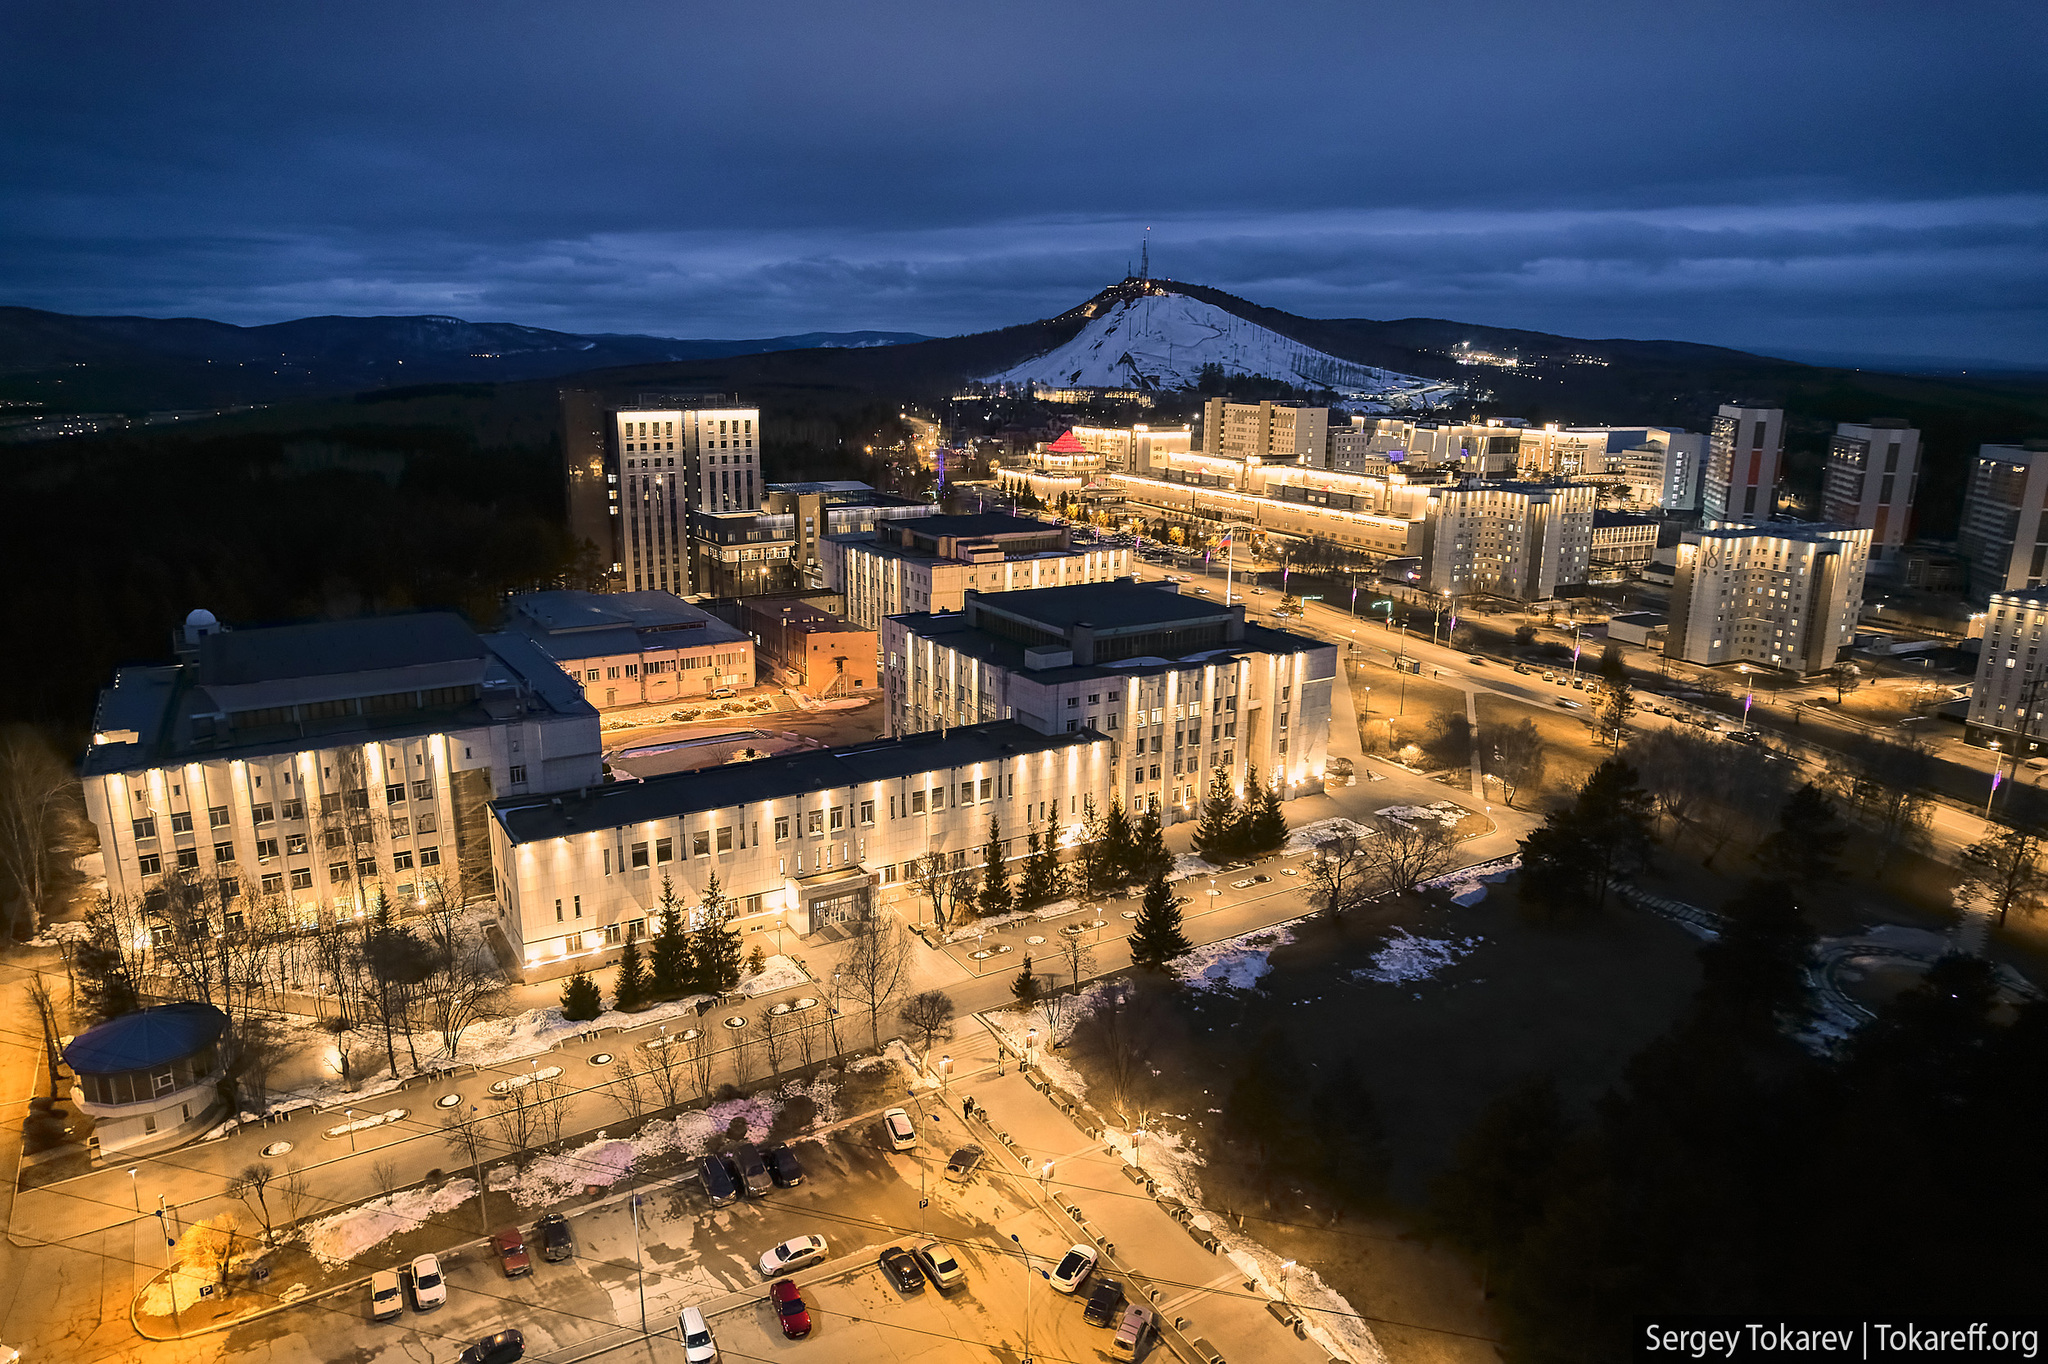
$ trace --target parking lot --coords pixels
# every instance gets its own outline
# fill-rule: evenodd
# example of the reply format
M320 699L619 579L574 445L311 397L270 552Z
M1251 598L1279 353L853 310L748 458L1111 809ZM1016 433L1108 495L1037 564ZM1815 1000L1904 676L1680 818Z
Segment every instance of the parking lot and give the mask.
M916 1151L891 1152L878 1122L862 1122L795 1145L807 1173L803 1185L712 1209L694 1178L617 1190L570 1217L577 1243L574 1259L550 1264L534 1253L531 1275L507 1280L480 1238L441 1258L450 1294L446 1306L379 1324L369 1319L367 1291L357 1290L251 1323L229 1334L225 1350L277 1361L452 1360L468 1342L511 1326L524 1332L528 1359L683 1359L676 1328L683 1307L703 1309L725 1358L789 1358L857 1364L958 1356L963 1345L996 1358L1022 1359L1028 1321L1032 1354L1085 1359L1106 1350L1109 1332L1082 1322L1082 1300L1054 1293L1039 1276L1027 1284L1023 1255L1048 1270L1072 1240L1003 1164L989 1160L964 1184L942 1177L947 1157L969 1140L956 1113L927 1100ZM814 1323L808 1339L783 1338L757 1262L764 1249L806 1233L827 1239L828 1259L795 1275ZM964 1282L943 1295L930 1285L907 1295L886 1279L875 1261L886 1246L913 1246L926 1235L948 1244L967 1273ZM662 1340L640 1343L643 1292L648 1331Z

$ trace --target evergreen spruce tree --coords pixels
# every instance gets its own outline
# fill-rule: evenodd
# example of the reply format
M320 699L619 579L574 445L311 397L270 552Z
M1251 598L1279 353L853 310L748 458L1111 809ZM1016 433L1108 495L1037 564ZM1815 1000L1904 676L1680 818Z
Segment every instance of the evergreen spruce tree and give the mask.
M692 957L684 907L675 891L672 879L665 874L658 904L659 924L654 935L650 954L649 993L657 999L673 999L690 992L693 984Z
M1832 799L1810 781L1792 793L1779 815L1778 828L1761 842L1754 854L1767 875L1793 883L1817 884L1833 879L1847 833Z
M1193 841L1196 852L1207 861L1219 865L1234 859L1238 851L1241 831L1238 805L1228 769L1218 766L1213 772Z
M1062 880L1058 860L1058 834L1056 818L1049 816L1044 831L1032 830L1027 836L1027 855L1017 898L1021 907L1032 907L1057 898L1061 891Z
M988 838L983 848L984 865L975 907L980 917L989 918L1007 914L1014 908L1014 896L1007 864L1000 821L991 814L988 826Z
M1133 880L1149 882L1155 875L1167 875L1174 869L1174 859L1164 845L1162 823L1156 810L1148 807L1138 818L1132 835L1132 847L1127 866Z
M1109 886L1126 886L1133 878L1131 864L1135 848L1133 827L1120 799L1113 796L1103 823L1102 845L1104 864Z
M1276 789L1269 784L1255 783L1255 793L1247 800L1247 849L1255 854L1278 850L1287 840L1288 828Z
M1129 945L1133 965L1148 969L1164 970L1170 962L1188 952L1190 946L1182 930L1182 914L1163 876L1155 874L1148 884L1142 907L1133 925Z
M647 984L645 967L637 939L629 938L625 944L618 965L615 982L613 1007L622 1012L637 1011L646 1001Z
M1634 767L1618 759L1609 759L1596 768L1570 805L1551 812L1544 824L1521 842L1523 861L1519 882L1523 901L1557 915L1602 908L1614 881L1647 865L1654 841L1650 795L1639 785Z
M695 986L706 993L723 994L735 988L741 980L742 949L739 933L729 925L733 913L715 872L710 878L703 897L701 926L689 937Z
M602 1011L602 998L596 982L584 970L578 970L569 979L562 990L560 1001L563 1016L566 1021L579 1022L595 1019Z
M1104 820L1095 803L1093 794L1082 797L1082 817L1074 879L1078 890L1087 895L1096 895L1110 886L1112 870L1107 859L1104 838Z
M1012 981L1011 992L1019 1007L1028 1009L1037 1003L1043 993L1043 985L1033 971L1031 958L1027 955L1024 960L1021 971Z
M1046 877L1050 898L1057 899L1069 890L1071 878L1060 858L1062 827L1057 808L1057 801L1049 803L1045 827L1041 834L1041 850L1047 861Z

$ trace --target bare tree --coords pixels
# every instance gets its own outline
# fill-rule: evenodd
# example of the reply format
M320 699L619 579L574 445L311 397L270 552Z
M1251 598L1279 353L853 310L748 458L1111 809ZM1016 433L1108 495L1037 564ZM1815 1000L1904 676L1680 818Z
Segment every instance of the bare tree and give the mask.
M1541 784L1547 765L1547 757L1540 732L1533 721L1525 718L1514 723L1498 727L1491 732L1491 755L1485 766L1501 785L1504 803L1513 808L1515 792Z
M912 948L907 934L896 920L873 908L856 921L841 968L848 992L868 1010L871 1033L871 1046L879 1047L879 1030L881 1014L898 998L907 983Z
M359 1040L353 1025L345 1015L321 1020L322 1028L332 1036L332 1055L326 1059L326 1064L347 1086L354 1087L359 1078L359 1069L355 1062L355 1053Z
M1762 837L1771 816L1788 794L1788 765L1770 760L1760 747L1732 743L1688 730L1665 728L1639 732L1629 743L1626 759L1636 770L1643 787L1652 794L1659 816L1691 834L1703 846L1708 866L1731 845Z
M767 1057L768 1075L773 1076L781 1071L781 1059L789 1041L785 1026L786 1016L775 1013L774 1009L770 1008L762 1014L759 1023L762 1043Z
M46 976L39 972L31 976L27 989L29 999L38 1016L51 1094L61 1094L58 1041L63 1030L59 1022L57 1008Z
M682 1045L685 1049L683 1058L687 1063L687 1075L694 1078L696 1095L709 1095L716 1057L716 1050L708 1030L702 1029L693 1029L694 1036L688 1037Z
M807 1069L813 1064L818 1021L812 1016L816 1010L790 1014L793 1036L802 1059L802 1066Z
M399 1188L399 1168L396 1161L388 1159L374 1161L371 1168L374 1183L383 1197L388 1200Z
M1146 1100L1153 1090L1148 1055L1158 1026L1154 1007L1148 996L1136 994L1119 984L1111 990L1105 1007L1098 1008L1074 1028L1074 1044L1092 1057L1108 1091L1108 1102L1126 1126L1142 1127L1145 1123Z
M936 1039L952 1037L955 1013L954 1001L942 990L933 989L917 993L902 1003L898 1016L904 1025L919 1036L921 1051L928 1068L930 1051Z
M512 1085L497 1102L498 1106L492 1118L501 1145L511 1151L522 1167L527 1163L534 1148L540 1143L539 1134L541 1120L542 1096L537 1079Z
M732 1046L734 1074L733 1084L744 1085L749 1077L747 1062L747 1046L751 1040L749 1028L742 1027L737 1029L728 1029L732 1039Z
M905 864L908 879L929 902L936 930L943 935L962 917L973 903L979 888L979 875L975 870L964 866L962 855L934 847Z
M637 1120L643 1116L648 1092L646 1077L632 1054L628 1053L618 1058L611 1067L612 1078L607 1091L622 1110L622 1116L629 1120Z
M457 1057L460 1038L470 1025L500 1013L510 987L483 935L462 916L440 877L431 875L419 884L427 907L420 923L430 965L421 990L429 1021L440 1035L447 1059L453 1061Z
M2003 829L1966 848L1961 855L1962 879L1957 888L1957 898L1978 899L1997 913L1998 925L2004 928L2009 910L2035 906L2048 879L2048 868L2043 867L2041 842L2035 835L2020 828Z
M1930 801L1927 791L1935 761L1927 743L1915 736L1861 737L1834 761L1838 795L1852 819L1870 829L1879 841L1880 853L1875 872L1883 872L1897 852L1921 841L1930 818Z
M1456 858L1457 840L1449 827L1437 819L1419 816L1406 821L1376 815L1377 833L1363 844L1367 883L1378 892L1401 892L1450 869Z
M1085 941L1086 935L1080 932L1061 934L1057 947L1058 955L1069 976L1069 991L1078 994L1079 983L1085 973L1092 972L1093 962L1092 950Z
M487 1234L488 1228L485 1189L482 1168L483 1157L492 1152L492 1140L486 1129L482 1114L477 1106L471 1105L466 1110L459 1107L445 1115L442 1121L442 1133L444 1140L462 1154L469 1164L478 1187L479 1216Z
M43 733L23 723L0 727L0 927L16 939L33 936L67 884L72 854L82 845L83 814L78 806L77 781Z
M295 1167L288 1167L283 1177L277 1182L277 1189L287 1225L296 1225L309 1212L312 1202L312 1195L308 1181L302 1170Z
M1322 914L1335 918L1361 906L1371 898L1371 864L1364 845L1372 835L1345 833L1320 844L1306 871L1312 902Z
M673 1108L682 1102L688 1082L689 1064L694 1052L702 1048L705 1040L702 1029L689 1029L683 1034L663 1034L652 1040L644 1047L645 1072L664 1108Z
M260 1116L268 1112L270 1077L279 1065L296 1050L281 1021L268 1016L244 1015L236 1045L234 1070L242 1104Z
M533 1084L534 1134L537 1145L545 1147L559 1143L568 1109L570 1094L562 1078L558 1076L540 1076Z

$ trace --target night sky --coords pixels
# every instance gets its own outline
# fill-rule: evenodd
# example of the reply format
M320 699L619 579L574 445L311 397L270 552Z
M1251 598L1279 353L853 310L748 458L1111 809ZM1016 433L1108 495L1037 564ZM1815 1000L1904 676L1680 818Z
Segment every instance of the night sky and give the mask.
M872 327L952 334L1053 314L1122 276L1149 224L1155 271L1312 316L1448 317L1579 335L1680 338L1765 350L2048 361L2048 4L1949 2L1229 4L563 3L118 4L13 2L0 11L0 301L72 312L207 316L248 324L322 313L440 313L577 330L725 338Z

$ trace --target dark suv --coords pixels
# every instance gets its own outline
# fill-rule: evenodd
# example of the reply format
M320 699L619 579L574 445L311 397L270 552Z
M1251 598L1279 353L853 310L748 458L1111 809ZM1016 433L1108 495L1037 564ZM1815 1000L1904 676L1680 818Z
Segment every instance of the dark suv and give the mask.
M699 1161L699 1174L707 1199L714 1208L732 1203L738 1198L738 1187L724 1160L717 1155L707 1155Z
M1084 1311L1084 1321L1089 1324L1106 1327L1116 1324L1124 1304L1125 1296L1121 1284L1115 1280L1099 1279L1094 1286Z
M804 1171L794 1151L788 1145L780 1145L765 1153L765 1161L773 1182L780 1187L793 1187L802 1183L804 1179Z
M751 1144L742 1144L731 1153L733 1163L739 1172L742 1190L747 1197L754 1198L762 1197L771 1192L774 1186L760 1152Z
M551 1213L541 1218L535 1228L541 1243L544 1258L550 1262L559 1262L573 1257L575 1253L574 1239L568 1222L561 1214Z

